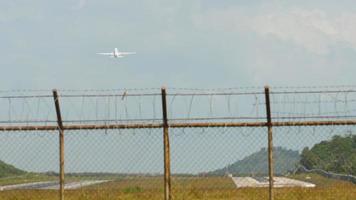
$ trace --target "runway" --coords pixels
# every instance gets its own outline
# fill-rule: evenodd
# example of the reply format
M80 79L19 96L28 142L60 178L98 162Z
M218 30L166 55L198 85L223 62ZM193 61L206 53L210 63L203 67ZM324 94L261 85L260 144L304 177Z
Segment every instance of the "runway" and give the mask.
M269 187L269 184L268 177L256 177L258 178L252 177L232 177L232 179L235 184L237 188L252 187ZM274 187L278 188L289 187L306 187L310 188L311 187L315 187L315 184L297 180L284 177L274 177Z
M0 186L0 191L11 190L57 190L59 189L59 185L58 181L49 181L45 182L36 182L32 183L16 184L12 185ZM64 187L65 190L71 190L80 188L92 185L99 184L107 182L109 182L109 180L93 180L89 181L83 181L66 183Z

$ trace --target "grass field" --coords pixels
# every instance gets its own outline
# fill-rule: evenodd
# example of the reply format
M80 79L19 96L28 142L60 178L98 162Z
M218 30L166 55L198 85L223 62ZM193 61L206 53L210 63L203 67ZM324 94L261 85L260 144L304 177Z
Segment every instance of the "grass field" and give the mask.
M43 174L33 173L28 173L18 176L2 178L0 178L0 185L10 185L14 184L27 183L45 181L55 181L59 179L54 176L48 176Z
M172 181L173 199L178 200L196 199L219 200L228 199L235 200L260 200L267 199L268 195L268 188L250 188L236 189L234 184L229 177L209 177L205 178L199 177L174 177ZM65 199L92 200L96 199L109 200L114 200L125 199L129 200L148 199L163 199L163 182L161 177L132 177L130 178L117 178L109 182L103 184L91 186L76 190L69 190L65 192ZM356 200L356 185L346 182L328 179L317 175L312 175L308 181L317 184L317 188L281 188L275 189L275 199L278 200L335 200ZM15 200L40 199L47 200L58 199L58 191L42 190L18 190L16 191L4 191L0 192L0 200L7 199ZM305 180L306 175L301 174L291 177L302 180Z

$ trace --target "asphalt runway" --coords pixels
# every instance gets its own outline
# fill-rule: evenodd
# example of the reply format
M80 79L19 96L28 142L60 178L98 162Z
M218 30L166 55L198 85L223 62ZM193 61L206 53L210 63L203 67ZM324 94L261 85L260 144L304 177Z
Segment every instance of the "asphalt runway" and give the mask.
M0 186L0 191L9 190L57 190L59 189L59 185L58 181L50 181L46 182L38 182L30 183L18 184L12 185ZM87 186L109 182L109 180L93 180L91 181L86 181L74 182L66 183L64 187L65 190L71 190L81 188Z

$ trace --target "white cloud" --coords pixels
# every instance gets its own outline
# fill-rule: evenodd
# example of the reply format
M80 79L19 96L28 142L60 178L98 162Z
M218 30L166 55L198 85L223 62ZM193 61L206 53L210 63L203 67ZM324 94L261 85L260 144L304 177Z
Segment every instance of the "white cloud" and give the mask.
M318 54L327 54L334 45L346 45L356 49L356 13L348 12L350 13L330 14L322 10L310 10L291 8L293 9L279 9L251 16L248 11L243 8L236 7L226 10L209 12L202 16L198 17L196 21L197 25L202 25L224 30L225 31L252 31L264 37L268 37L272 36L284 41L290 41L295 45L303 47L309 51Z

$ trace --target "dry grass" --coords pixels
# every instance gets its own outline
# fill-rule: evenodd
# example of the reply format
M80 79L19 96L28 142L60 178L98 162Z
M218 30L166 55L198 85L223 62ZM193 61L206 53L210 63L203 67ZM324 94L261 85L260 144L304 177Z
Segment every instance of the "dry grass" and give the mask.
M211 177L207 178L189 177L190 178L175 177L172 182L173 199L178 200L196 200L200 199L215 200L260 200L267 199L268 195L268 188L252 188L236 189L231 179L223 177ZM125 199L129 200L148 199L163 199L163 186L162 178L158 177L145 177L137 178L131 178L119 179L99 185L92 186L77 190L65 191L66 200L72 199L75 200L116 200ZM275 189L275 200L281 200L338 200L356 200L356 186L351 183L327 179L316 175L309 180L319 185L315 188L283 188ZM40 199L47 200L58 199L58 192L45 190L22 190L20 191L4 191L0 192L0 200L6 199L17 200ZM299 179L304 179L306 175L300 175L293 177Z

